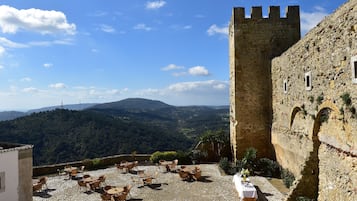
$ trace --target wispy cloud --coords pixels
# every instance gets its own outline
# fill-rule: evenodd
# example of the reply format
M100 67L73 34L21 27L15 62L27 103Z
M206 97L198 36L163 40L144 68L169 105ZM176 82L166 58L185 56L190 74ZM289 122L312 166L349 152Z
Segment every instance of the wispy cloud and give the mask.
M25 48L29 46L24 44L14 42L3 37L0 37L0 44L3 46L11 48Z
M0 57L4 55L3 54L5 53L5 47L4 49L1 45L0 47Z
M22 82L30 82L33 80L29 77L25 77L20 80Z
M139 23L141 24L137 24L137 25L133 27L134 29L139 30L151 31L152 29L153 28L146 25L147 24Z
M161 1L150 1L146 3L146 9L158 9L162 7L166 4L166 1L159 0Z
M300 15L301 17L301 30L303 34L303 35L317 25L324 17L328 15L328 14L323 7L318 6L314 7L314 12L306 12L302 11Z
M188 71L189 74L195 76L205 76L209 75L209 71L203 66L194 66L196 67L191 67Z
M168 71L175 70L184 69L184 67L183 66L179 66L174 64L169 64L169 65L162 68L160 69L164 71Z
M34 87L26 87L28 88L25 88L24 87L23 92L30 93L36 93L40 92L40 90Z
M117 31L112 27L112 26L104 24L103 24L101 25L100 26L100 30L107 33L113 33Z
M218 34L227 36L228 34L228 26L220 27L219 28L216 24L212 24L214 25L211 25L207 31L208 35L212 36Z
M53 34L62 33L72 35L76 34L76 25L72 23L68 23L65 14L62 12L51 10L42 10L33 8L29 9L23 9L19 10L15 8L6 5L2 5L0 8L0 28L3 33L9 33L14 34L21 30L36 32L43 34Z
M0 65L0 70L4 68L4 66Z
M172 25L169 27L175 30L188 30L192 28L192 25Z
M45 63L44 62L43 67L48 68L50 68L54 65L51 63Z
M57 89L61 89L66 88L66 85L63 83L56 83L54 84L50 84L49 87L52 88Z

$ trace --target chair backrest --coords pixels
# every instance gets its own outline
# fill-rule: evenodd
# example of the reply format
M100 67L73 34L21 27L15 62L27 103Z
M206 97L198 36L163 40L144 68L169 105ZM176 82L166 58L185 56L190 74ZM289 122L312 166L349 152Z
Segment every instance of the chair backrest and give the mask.
M125 186L124 187L124 191L122 192L129 193L132 187L133 186L129 184Z
M104 175L100 175L98 179L99 181L104 182L105 182L106 178L106 176Z
M83 172L85 168L85 166L81 166L80 171Z
M86 183L82 180L78 180L78 184L79 186L83 186L86 187Z
M47 183L47 179L49 178L46 177L42 177L39 179L39 183L44 184L46 184Z
M201 170L197 170L199 171L195 171L194 176L195 179L198 180L201 178Z
M172 162L177 165L178 165L178 159L176 159Z

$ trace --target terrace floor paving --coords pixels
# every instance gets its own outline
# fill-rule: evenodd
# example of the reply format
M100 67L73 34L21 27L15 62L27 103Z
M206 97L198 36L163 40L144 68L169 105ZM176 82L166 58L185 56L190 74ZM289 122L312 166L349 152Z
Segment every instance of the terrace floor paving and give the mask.
M123 173L115 167L92 171L85 171L84 174L88 174L94 177L98 177L101 175L106 175L106 184L109 185L122 187L128 184L134 185L130 192L129 200L134 201L230 201L239 200L238 195L234 187L233 179L233 175L222 175L217 164L199 164L202 171L203 180L190 182L182 181L177 173L166 173L163 167L155 166L138 166L138 169L145 170L145 173L154 175L158 171L157 179L154 180L152 186L144 186L134 181L139 177L131 173ZM96 201L101 200L99 192L85 192L85 189L80 189L76 180L68 180L68 176L49 176L47 183L49 189L42 192L33 194L33 201ZM276 189L265 177L250 177L251 182L255 185L258 191L258 201L283 201L285 196Z

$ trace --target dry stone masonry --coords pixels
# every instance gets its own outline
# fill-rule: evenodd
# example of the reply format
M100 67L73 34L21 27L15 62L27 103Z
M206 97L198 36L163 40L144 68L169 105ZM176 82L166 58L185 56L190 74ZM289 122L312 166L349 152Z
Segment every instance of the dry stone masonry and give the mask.
M275 158L284 167L294 173L296 180L287 199L295 201L297 197L302 196L319 200L344 200L348 201L357 200L357 0L349 0L332 14L326 18L300 40L299 14L298 7L288 7L287 18L279 18L275 7L270 7L270 13L267 19L261 18L260 8L253 8L251 18L245 19L244 8L234 8L230 28L230 36L231 124L231 145L235 159L240 159L246 148L252 146L256 148L261 157L268 157Z

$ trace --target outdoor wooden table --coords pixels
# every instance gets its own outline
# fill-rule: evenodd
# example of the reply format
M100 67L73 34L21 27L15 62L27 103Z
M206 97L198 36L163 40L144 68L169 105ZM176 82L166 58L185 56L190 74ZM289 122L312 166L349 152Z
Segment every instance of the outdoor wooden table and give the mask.
M71 173L72 170L78 170L78 167L66 167L68 168L64 168L64 171L68 173Z
M124 192L124 188L122 187L116 187L112 188L106 191L107 193L112 195L119 194L123 192Z
M257 200L258 197L257 192L253 184L249 182L243 182L240 174L235 174L233 177L233 181L235 184L235 186L241 201L250 200Z

